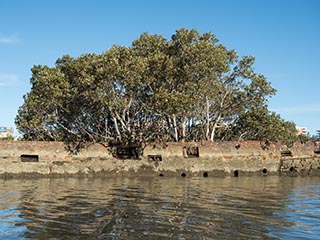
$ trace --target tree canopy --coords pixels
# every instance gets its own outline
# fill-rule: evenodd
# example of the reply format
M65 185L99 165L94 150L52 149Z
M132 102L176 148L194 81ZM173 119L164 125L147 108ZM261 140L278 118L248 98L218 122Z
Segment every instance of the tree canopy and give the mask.
M255 59L250 56L239 57L235 50L229 50L211 33L200 34L197 30L178 29L169 40L160 35L143 34L129 46L114 46L101 54L84 54L76 58L65 55L58 59L53 67L39 65L32 68L31 91L24 96L24 104L19 108L15 123L24 139L31 140L78 142L117 142L126 143L160 141L238 140L292 140L296 137L295 123L285 121L278 115L268 110L268 98L277 92L262 74L256 73L253 66Z

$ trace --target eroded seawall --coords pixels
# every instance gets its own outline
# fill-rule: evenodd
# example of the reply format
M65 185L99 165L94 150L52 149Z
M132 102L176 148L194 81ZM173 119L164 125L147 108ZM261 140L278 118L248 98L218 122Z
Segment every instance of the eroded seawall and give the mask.
M80 174L85 175L101 174L106 175L114 174L121 175L130 174L166 176L176 175L181 176L230 176L253 175L320 175L320 148L318 142L297 143L288 148L279 143L262 142L258 141L224 142L203 142L181 143L149 144L143 150L143 154L139 155L134 147L107 148L105 144L90 144L81 150L78 154L74 155L67 151L63 142L12 141L0 141L0 176L28 175L33 176L59 176Z

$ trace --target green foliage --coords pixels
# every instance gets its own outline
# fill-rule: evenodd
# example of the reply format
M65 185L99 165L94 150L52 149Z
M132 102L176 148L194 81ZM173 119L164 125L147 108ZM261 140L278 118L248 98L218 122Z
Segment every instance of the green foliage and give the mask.
M64 141L72 143L91 142L111 142L132 143L152 141L190 141L204 139L210 140L227 139L244 139L294 141L296 136L294 123L283 121L277 114L269 112L266 100L276 92L264 76L254 72L254 58L250 56L239 57L234 50L227 50L212 33L201 34L196 30L178 29L169 41L160 35L143 34L128 47L114 46L102 54L84 54L77 58L73 58L67 55L57 60L55 67L37 66L32 67L31 90L24 98L24 103L19 109L16 119L16 124L24 139L35 140Z
M11 136L7 136L9 137L1 138L0 137L0 141L14 141L15 139L15 137Z
M280 116L273 112L269 112L265 105L264 107L260 108L252 108L247 111L242 115L240 116L235 124L229 132L229 138L239 137L241 139L255 140L272 141L280 141L288 146L292 144L293 142L298 140L296 125L292 122L287 121L283 120Z

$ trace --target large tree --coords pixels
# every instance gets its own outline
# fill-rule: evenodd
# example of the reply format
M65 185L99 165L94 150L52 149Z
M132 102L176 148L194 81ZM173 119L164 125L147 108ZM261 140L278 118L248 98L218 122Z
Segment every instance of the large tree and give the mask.
M150 35L145 33L135 40L130 47L114 46L102 54L86 54L73 58L67 55L57 60L55 67L37 66L32 67L31 90L24 98L24 103L19 109L16 119L17 127L25 139L76 142L112 142L131 143L151 141L180 141L229 139L278 139L293 138L294 132L292 125L267 109L267 99L276 93L264 76L253 71L254 58L249 56L239 57L234 50L229 50L211 33L200 34L197 30L178 29L169 40L160 35Z

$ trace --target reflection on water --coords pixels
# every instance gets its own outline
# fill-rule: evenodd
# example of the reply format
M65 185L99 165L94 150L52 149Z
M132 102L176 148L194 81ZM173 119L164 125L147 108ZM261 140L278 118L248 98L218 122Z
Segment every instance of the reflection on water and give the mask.
M0 180L0 239L222 239L243 239L247 238L262 239L281 239L304 238L313 239L318 238L320 231L320 178L283 178L275 176L263 177L215 178L167 178L163 177L153 178L77 178Z

